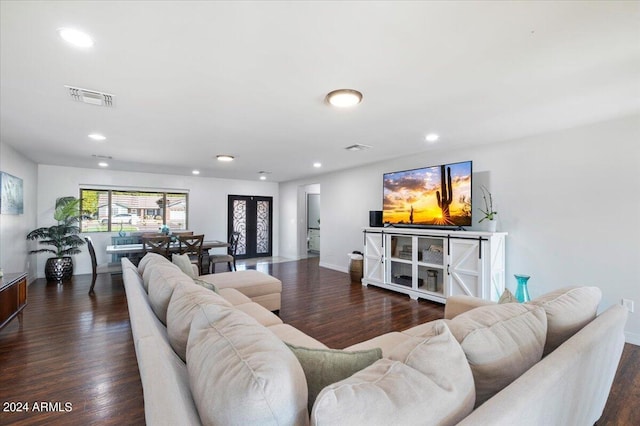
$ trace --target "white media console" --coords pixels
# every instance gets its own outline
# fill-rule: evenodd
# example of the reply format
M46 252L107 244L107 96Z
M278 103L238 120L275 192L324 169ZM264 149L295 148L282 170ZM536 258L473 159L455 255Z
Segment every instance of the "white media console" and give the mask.
M364 229L364 266L362 286L372 285L407 294L413 299L421 298L444 303L447 297L454 295L468 295L497 301L505 288L505 238L508 233L496 232L461 231L428 229L371 227Z

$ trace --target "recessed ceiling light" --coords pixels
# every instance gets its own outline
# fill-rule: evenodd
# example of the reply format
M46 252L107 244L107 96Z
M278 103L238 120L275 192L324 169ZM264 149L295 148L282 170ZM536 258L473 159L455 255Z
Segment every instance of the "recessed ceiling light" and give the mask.
M60 37L69 43L77 47L85 48L93 46L94 42L92 38L87 34L81 31L75 29L69 28L61 28L57 30L60 36Z
M322 164L319 162L315 162L314 164L313 162L313 167L318 168L322 167Z
M106 140L106 137L104 135L96 133L91 133L93 134L89 134L88 137L96 141L102 141Z
M108 167L109 165L108 163L104 162L99 162L98 165L100 167Z
M427 134L425 138L427 142L434 142L438 140L439 139L439 135L434 133L429 133L431 134Z
M264 175L261 175L259 179L261 180L265 180L268 178Z
M231 155L217 155L216 157L218 161L229 162L233 161L234 159L235 158Z
M331 92L327 94L326 98L327 102L334 106L342 108L355 106L361 102L363 97L362 93L356 90L350 89L339 89Z
M193 170L192 173L194 175L199 175L200 173L200 171L198 170Z

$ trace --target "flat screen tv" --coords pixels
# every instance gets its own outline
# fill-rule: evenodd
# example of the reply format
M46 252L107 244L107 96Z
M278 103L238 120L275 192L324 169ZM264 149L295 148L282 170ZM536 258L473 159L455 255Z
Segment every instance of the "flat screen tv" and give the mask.
M444 227L456 227L471 226L471 199L472 161L461 162L427 167L410 170L385 173L383 177L383 221L387 224L403 226Z

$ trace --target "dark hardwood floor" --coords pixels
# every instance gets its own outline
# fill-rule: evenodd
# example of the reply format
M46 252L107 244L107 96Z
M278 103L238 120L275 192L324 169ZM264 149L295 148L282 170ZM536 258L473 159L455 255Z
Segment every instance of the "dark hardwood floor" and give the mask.
M94 297L86 295L92 278L88 275L81 275L62 285L51 284L39 279L29 287L29 300L20 323L16 318L0 332L0 425L131 425L144 424L143 397L131 334L125 295L121 280L119 276L99 275ZM281 279L283 283L282 308L280 314L283 320L334 348L342 348L389 331L399 331L421 323L443 317L443 305L424 301L414 301L403 295L350 283L349 275L319 267L316 259L261 265L256 267ZM597 425L640 425L640 346L625 345L623 356L605 412ZM18 406L10 403L29 403L29 411L13 412Z

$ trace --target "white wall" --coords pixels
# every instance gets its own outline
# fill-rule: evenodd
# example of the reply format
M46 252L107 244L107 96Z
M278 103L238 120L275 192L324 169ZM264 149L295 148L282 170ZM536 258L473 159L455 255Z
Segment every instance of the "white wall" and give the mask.
M198 233L204 233L206 239L227 240L227 195L256 195L273 197L274 218L273 245L274 256L278 254L279 223L277 219L279 214L278 184L268 182L220 179L190 176L165 175L78 168L43 165L38 165L38 195L37 226L47 226L53 224L52 214L56 199L62 196L72 195L78 197L80 185L93 185L134 188L138 189L189 190L189 208L188 229ZM90 233L95 246L98 263L106 263L111 259L105 252L106 246L110 244L110 237L118 233ZM82 253L74 257L74 274L91 273L90 259L85 246ZM38 277L43 277L47 255L38 255L38 264L37 271Z
M597 285L603 292L601 310L626 298L635 300L636 312L630 314L626 329L628 342L640 344L640 229L637 222L640 216L640 116L636 116L524 139L464 149L432 151L314 178L322 187L321 218L322 222L321 265L346 272L348 267L347 253L363 247L361 228L368 225L368 211L382 209L382 174L386 172L467 160L473 160L474 229L482 229L477 223L482 200L477 186L484 184L492 191L499 219L498 230L507 231L507 286L515 291L514 273L530 274L529 288L532 298L567 285ZM280 185L282 224L295 222L296 189L311 182L302 180L284 183ZM295 240L294 229L287 229L281 236L281 248L291 254ZM446 137L440 143L446 147Z
M5 273L16 272L27 272L29 282L36 278L36 265L28 251L33 248L33 243L26 240L26 235L36 227L37 173L37 165L23 156L6 143L0 142L0 170L23 179L23 199L24 213L20 215L0 215L0 267Z

